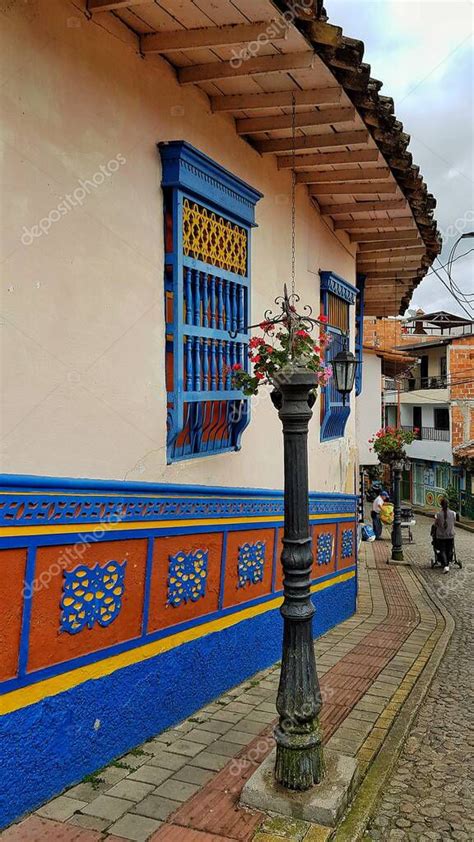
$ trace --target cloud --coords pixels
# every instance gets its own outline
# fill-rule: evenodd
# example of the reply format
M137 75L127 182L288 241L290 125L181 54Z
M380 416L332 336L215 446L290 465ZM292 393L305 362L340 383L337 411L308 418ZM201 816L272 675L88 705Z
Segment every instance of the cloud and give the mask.
M366 0L356 3L352 0L326 0L326 8L332 23L342 26L345 34L363 40L365 44L364 60L371 64L373 76L383 82L382 94L392 96L395 101L395 113L411 136L410 150L438 204L436 214L440 230L446 232L466 217L474 208L474 66L472 44L474 21L474 3L470 0L450 0L449 4L440 0ZM464 312L435 275L429 275L415 293L413 302L425 309L441 308L460 313ZM454 264L453 277L461 289L468 293L474 292L472 254ZM455 235L445 239L441 262L446 263ZM465 244L459 244L456 255L466 251Z

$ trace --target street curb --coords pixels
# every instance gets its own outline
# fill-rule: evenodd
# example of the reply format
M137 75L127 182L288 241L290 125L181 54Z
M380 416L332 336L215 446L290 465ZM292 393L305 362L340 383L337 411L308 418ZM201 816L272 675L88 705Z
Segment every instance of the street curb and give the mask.
M395 767L416 716L433 681L452 635L455 627L454 619L437 597L419 572L412 567L412 571L430 600L444 619L444 627L436 642L432 653L412 690L400 710L387 736L361 784L345 817L330 838L332 842L359 842L363 836L387 779Z

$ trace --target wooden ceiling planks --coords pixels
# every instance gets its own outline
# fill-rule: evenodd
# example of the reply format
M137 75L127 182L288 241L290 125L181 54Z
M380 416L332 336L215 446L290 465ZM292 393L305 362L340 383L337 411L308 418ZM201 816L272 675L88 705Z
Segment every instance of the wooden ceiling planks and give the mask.
M345 37L340 29L317 17L321 11L315 4L312 12L288 27L287 38L275 37L275 30L269 30L269 38L258 38L259 49L237 67L236 57L247 45L236 41L229 27L263 26L280 16L285 4L276 5L267 0L163 0L139 2L117 3L113 16L139 36L170 32L176 33L173 49L166 51L164 36L157 36L154 46L165 59L175 66L180 83L199 87L210 96L213 111L225 111L236 118L236 130L261 154L277 154L278 169L291 169L292 158L291 127L291 91L297 91L296 169L298 183L306 184L315 205L331 219L336 232L345 231L358 250L358 266L368 270L371 286L378 277L379 261L392 272L417 261L416 277L405 278L411 290L425 273L439 244L431 214L435 201L430 197L416 167L411 167L411 156L405 151L409 139L393 116L393 102L387 97L378 97L378 83L370 78L370 68L362 63L363 44ZM241 29L242 37L256 35L255 29ZM152 37L142 37L142 46L153 44ZM281 95L266 101L261 97L276 92ZM426 242L430 242L430 257L425 261ZM180 38L179 31L194 31ZM304 91L316 90L314 97ZM214 27L227 27L219 32Z

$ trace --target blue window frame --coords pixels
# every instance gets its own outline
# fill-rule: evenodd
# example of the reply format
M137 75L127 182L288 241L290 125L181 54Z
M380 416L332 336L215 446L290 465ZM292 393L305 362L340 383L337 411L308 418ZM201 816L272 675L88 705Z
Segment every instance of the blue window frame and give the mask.
M159 144L162 164L162 186L164 195L165 237L166 380L167 386L167 462L204 456L239 449L242 434L249 421L249 401L232 386L232 365L247 365L248 325L250 321L250 233L255 224L255 205L262 195L185 141Z
M347 349L349 344L350 306L355 304L358 290L333 272L320 271L321 308L323 313L327 316L329 323L327 331L332 339L325 353L325 361L330 364L338 352ZM321 421L320 434L321 442L344 436L345 427L350 413L350 404L343 405L342 398L335 386L333 377L325 388L321 388Z
M362 393L363 369L362 363L363 357L363 340L365 285L365 275L358 274L356 282L357 286L358 294L356 306L356 325L355 348L355 353L358 363L355 380L355 391L357 397Z

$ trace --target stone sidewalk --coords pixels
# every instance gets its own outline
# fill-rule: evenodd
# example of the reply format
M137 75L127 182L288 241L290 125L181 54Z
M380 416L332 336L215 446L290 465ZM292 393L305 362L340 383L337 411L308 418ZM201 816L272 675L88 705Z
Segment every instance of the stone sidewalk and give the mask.
M272 731L276 716L275 703L279 674L278 663L230 691L171 730L165 732L92 775L2 834L5 842L56 840L60 842L90 842L128 840L162 842L224 842L228 840L278 842L283 838L311 842L323 842L330 836L328 829L306 823L273 818L239 807L239 796L244 783L274 746ZM359 561L359 593L357 614L316 641L316 652L323 699L322 722L325 744L357 758L362 774L367 770L431 654L444 627L444 620L412 570L407 566L387 565L389 541L362 545Z

